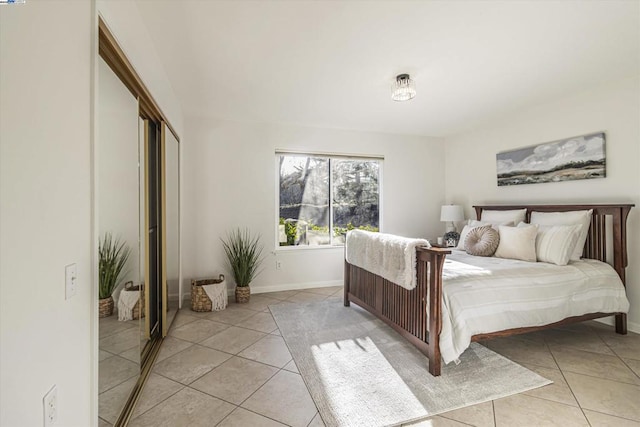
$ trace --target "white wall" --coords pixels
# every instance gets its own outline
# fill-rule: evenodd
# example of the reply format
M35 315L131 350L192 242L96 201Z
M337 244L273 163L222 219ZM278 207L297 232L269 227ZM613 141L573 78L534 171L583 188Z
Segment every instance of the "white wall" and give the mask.
M184 163L183 248L183 267L185 283L192 278L207 276L224 272L224 252L219 238L235 227L244 225L261 234L267 255L263 272L252 284L252 292L320 285L341 281L343 274L343 248L287 250L275 251L276 197L276 173L275 148L319 152L334 152L384 155L382 186L383 199L382 214L383 231L408 236L432 238L442 233L442 225L439 221L439 209L444 200L444 148L437 139L301 127L231 122L187 117L186 122L186 136L189 142L183 147ZM281 260L282 270L275 270L275 259Z
M465 205L467 217L472 215L472 204L549 203L635 203L628 220L628 238L629 266L627 270L627 293L631 303L629 317L630 327L640 332L640 118L640 78L636 77L597 87L513 114L480 129L446 139L446 200ZM501 187L496 186L496 153L502 151L589 133L595 131L606 131L606 146L607 178L601 179Z
M149 35L139 10L133 0L97 0L96 4L99 13L116 39L123 51L169 121L179 135L183 135L183 118L181 106L169 82L161 62L156 52L154 44Z
M98 12L115 38L135 70L142 80L163 113L180 138L180 174L183 166L182 149L185 144L183 114L181 105L168 79L163 66L156 52L154 43L148 32L137 5L134 0L97 0L96 5ZM181 179L179 191L183 191L183 184ZM181 249L184 243L180 241Z
M56 383L58 391L58 426L88 426L92 424L92 391L98 387L92 383L92 357L96 341L92 334L94 306L92 287L91 176L93 51L95 36L93 1L29 1L25 5L0 7L0 377L0 426L38 426L43 424L43 395ZM77 296L65 301L64 265L77 263Z
M138 102L105 62L99 57L98 73L97 116L98 123L97 158L97 202L98 234L101 240L107 232L126 243L131 252L120 281L117 285L113 295L116 305L120 290L125 282L131 280L137 285L140 281L140 267L139 246L140 236L139 211L144 207L139 207L138 134Z

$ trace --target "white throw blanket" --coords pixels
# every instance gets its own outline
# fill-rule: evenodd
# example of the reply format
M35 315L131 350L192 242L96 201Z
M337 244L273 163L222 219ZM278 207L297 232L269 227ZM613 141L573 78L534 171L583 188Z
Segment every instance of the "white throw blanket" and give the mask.
M416 288L416 248L420 246L431 247L426 239L416 239L381 233L376 233L359 230L352 230L347 234L346 243L346 260L351 264L365 269L409 290Z
M212 311L217 311L225 309L227 306L228 297L227 294L227 288L226 281L224 280L221 282L216 284L202 285L202 288L212 302Z
M123 289L120 292L118 300L118 321L127 321L133 319L133 310L140 297L140 291L127 291Z

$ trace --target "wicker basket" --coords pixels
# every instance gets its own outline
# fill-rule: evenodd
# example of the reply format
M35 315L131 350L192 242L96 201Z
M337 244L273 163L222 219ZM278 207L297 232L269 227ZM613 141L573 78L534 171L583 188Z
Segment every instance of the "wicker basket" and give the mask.
M132 313L132 317L134 321L140 318L145 316L144 310L145 298L144 288L144 284L136 285L134 286L132 281L125 282L124 291L129 292L139 292L140 296L138 301L134 307Z
M99 317L102 318L110 316L113 314L114 306L114 301L112 296L107 297L109 298L100 299L99 302Z
M250 287L248 286L240 287L236 286L235 291L236 304L237 303L248 303L250 299Z
M206 279L192 280L191 285L191 311L202 312L212 311L213 303L202 287L202 285L206 285L222 283L225 279L224 275L220 274L218 279Z

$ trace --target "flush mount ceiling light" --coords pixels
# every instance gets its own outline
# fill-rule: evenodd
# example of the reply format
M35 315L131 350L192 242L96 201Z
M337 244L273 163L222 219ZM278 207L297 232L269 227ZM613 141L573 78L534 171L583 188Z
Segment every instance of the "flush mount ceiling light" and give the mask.
M392 82L392 91L391 98L395 101L406 101L411 99L415 97L416 93L415 82L411 79L409 74L399 74L396 78L394 82Z

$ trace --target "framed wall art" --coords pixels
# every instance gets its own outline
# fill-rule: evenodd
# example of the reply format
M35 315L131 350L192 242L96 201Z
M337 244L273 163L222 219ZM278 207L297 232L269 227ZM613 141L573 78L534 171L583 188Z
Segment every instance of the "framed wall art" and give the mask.
M600 132L564 139L509 151L505 151L497 154L497 180L498 186L504 186L565 181L583 179L604 178L606 174L605 143L605 132Z

